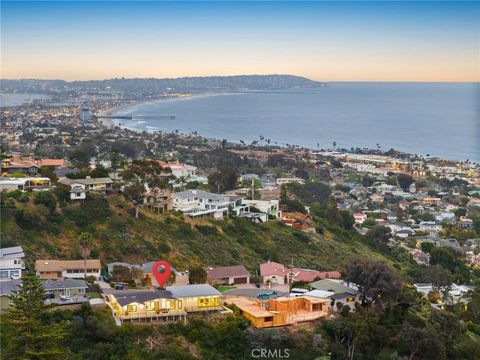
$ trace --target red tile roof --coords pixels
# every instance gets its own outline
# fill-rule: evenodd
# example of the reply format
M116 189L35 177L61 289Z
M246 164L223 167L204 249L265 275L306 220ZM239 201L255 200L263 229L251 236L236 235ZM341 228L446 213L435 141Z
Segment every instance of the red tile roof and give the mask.
M263 276L269 276L274 275L285 276L287 272L284 265L283 265L279 263L269 261L269 262L261 264L260 265L260 275Z
M39 166L56 166L63 167L65 162L64 159L40 159L36 161Z
M296 268L291 269L295 275L294 277L294 281L299 281L312 282L318 279L338 279L341 277L341 273L337 271L322 272L316 270Z

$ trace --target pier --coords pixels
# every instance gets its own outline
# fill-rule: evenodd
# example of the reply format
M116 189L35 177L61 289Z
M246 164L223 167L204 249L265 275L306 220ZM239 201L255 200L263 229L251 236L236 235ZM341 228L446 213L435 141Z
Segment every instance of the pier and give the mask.
M101 119L118 119L133 120L154 119L160 119L175 120L177 116L173 115L168 115L148 116L144 116L138 115L140 116L122 115L114 116L116 115L97 115L97 118Z

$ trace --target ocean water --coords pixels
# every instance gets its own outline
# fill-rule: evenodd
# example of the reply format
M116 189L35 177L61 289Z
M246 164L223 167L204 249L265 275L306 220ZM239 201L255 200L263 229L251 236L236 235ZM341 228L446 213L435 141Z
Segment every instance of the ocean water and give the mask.
M194 132L204 136L250 143L263 137L278 145L294 144L314 148L331 148L333 143L343 148L360 147L379 148L386 150L393 148L402 151L459 160L480 161L480 134L479 83L331 83L326 87L304 90L195 95L187 98L162 100L139 104L123 109L114 115L133 115L133 120L116 120L120 125L134 130ZM174 115L176 119L167 119L165 115Z

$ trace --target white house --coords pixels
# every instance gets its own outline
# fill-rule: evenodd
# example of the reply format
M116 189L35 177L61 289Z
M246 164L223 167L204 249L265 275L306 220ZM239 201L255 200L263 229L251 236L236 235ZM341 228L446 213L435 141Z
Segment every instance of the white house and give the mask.
M22 270L26 269L23 259L25 255L21 246L16 246L14 247L4 248L0 249L0 281L15 279L20 279L22 275Z
M276 184L280 186L286 184L291 183L295 183L304 184L305 182L305 180L301 178L295 177L286 177L284 178L277 178L276 183Z
M189 165L178 162L168 162L158 161L158 162L161 166L165 168L168 167L176 178L184 178L188 181L191 181L196 180L197 174L197 168L194 166Z
M84 184L78 183L74 183L70 185L70 192L69 190L70 196L70 200L73 201L81 201L86 199L86 187Z
M113 180L109 177L97 178L93 178L88 176L84 179L74 179L64 178L60 179L61 183L71 186L75 184L80 184L84 186L86 191L98 191L102 193L106 194L110 192L112 188Z
M433 221L422 221L421 223L420 221L419 227L420 231L427 232L438 232L442 230L442 226Z
M279 201L274 199L270 200L243 200L243 203L251 207L255 207L263 213L277 217L281 216L280 215L279 205Z
M178 192L173 194L173 205L174 209L183 212L183 214L192 217L212 217L220 220L225 215L227 215L229 210L230 198L228 195L211 193L200 190L188 190L186 191Z
M66 278L72 278L83 279L85 276L85 266L86 264L86 277L92 276L99 280L101 273L101 264L99 259L87 259L85 263L84 260L36 260L35 265L36 276L43 280L56 280L58 279L62 280Z

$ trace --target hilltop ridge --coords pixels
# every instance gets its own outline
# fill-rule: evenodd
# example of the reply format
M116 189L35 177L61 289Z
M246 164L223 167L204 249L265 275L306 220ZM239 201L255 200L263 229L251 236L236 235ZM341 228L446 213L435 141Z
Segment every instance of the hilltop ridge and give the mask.
M165 93L186 92L215 91L235 91L258 90L276 90L294 88L307 88L320 87L322 83L299 76L274 74L272 75L247 75L225 76L188 77L174 78L118 78L98 80L74 81L70 82L63 80L21 79L9 80L7 79L1 80L1 91L33 91L42 93L46 93L60 91L83 90L110 90L127 91L140 90L144 92L161 92Z

